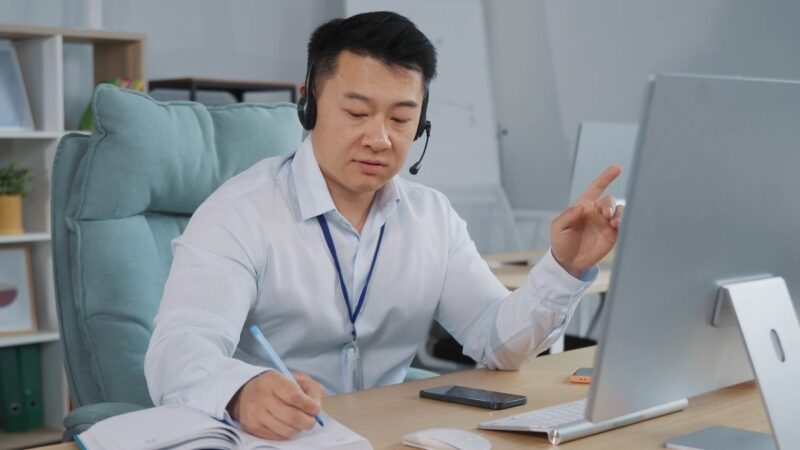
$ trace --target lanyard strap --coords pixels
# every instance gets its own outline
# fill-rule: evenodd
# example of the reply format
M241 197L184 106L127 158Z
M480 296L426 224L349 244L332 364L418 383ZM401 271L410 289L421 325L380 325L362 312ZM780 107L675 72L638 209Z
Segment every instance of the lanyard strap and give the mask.
M353 311L338 259L337 254L329 228L327 221L323 215L319 215L317 218L334 262L337 271L344 300L346 304L349 319L352 326L352 334L354 341L357 337L355 323L363 305L366 296L366 292L374 269L384 233L385 225L382 225L376 247L366 279L365 283L360 295L358 303Z

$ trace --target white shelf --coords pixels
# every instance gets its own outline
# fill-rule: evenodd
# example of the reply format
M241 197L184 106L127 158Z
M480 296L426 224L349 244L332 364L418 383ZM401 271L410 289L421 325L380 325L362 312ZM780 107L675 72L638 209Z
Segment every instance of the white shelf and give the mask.
M50 241L51 237L50 233L26 233L19 235L18 234L12 235L4 235L0 234L0 245L7 244L21 243L36 242L45 242Z
M0 348L5 347L51 342L58 341L60 337L59 333L55 331L40 331L42 332L5 336L0 336Z
M47 140L60 139L64 135L64 131L21 131L1 130L0 128L0 139L36 139Z
M0 129L0 165L5 165L13 161L30 169L33 180L30 190L23 200L23 223L28 233L13 235L0 235L0 245L24 245L30 248L30 274L32 280L37 323L40 331L35 333L0 336L0 347L10 347L29 344L39 344L42 379L42 406L45 427L25 433L4 433L0 425L0 450L11 448L26 448L60 440L63 420L69 409L69 391L64 370L64 355L58 331L59 327L54 282L50 227L51 219L51 194L52 166L57 150L58 140L74 130L65 130L64 61L64 42L75 42L87 44L92 47L93 79L87 81L94 85L104 80L120 76L143 80L146 72L144 55L145 35L141 34L17 26L0 24L0 39L8 40L15 48L27 94L35 130Z

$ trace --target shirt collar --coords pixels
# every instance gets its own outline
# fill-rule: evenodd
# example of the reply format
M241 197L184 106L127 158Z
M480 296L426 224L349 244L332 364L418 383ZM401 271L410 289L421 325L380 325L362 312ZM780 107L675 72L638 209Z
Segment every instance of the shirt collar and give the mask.
M336 209L313 151L310 134L303 141L296 152L292 162L292 170L301 216L304 221Z
M303 141L296 152L292 162L292 170L301 216L304 221L332 211L336 209L328 188L314 153L310 133ZM401 198L401 190L396 175L382 188L377 193L373 205L375 212L380 213L382 223L394 211Z

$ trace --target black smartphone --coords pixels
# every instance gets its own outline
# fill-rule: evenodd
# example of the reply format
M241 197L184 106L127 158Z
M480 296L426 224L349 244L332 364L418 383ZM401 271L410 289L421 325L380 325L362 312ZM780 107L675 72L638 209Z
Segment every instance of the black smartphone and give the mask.
M420 397L485 408L498 410L523 405L528 401L525 396L479 389L461 386L447 385L432 388L426 389L420 391Z

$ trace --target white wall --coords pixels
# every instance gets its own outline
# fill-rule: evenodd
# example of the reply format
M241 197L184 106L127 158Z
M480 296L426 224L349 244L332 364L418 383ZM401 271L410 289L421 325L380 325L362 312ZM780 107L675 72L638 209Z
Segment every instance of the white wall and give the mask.
M752 1L748 0L611 0L598 1L561 0L485 0L490 54L494 62L493 85L498 122L510 131L500 145L504 184L514 208L539 209L561 209L567 202L571 158L578 125L581 121L638 122L646 77L654 71L683 71L800 79L800 59L798 55L800 2L789 0Z

